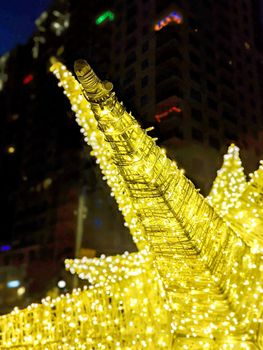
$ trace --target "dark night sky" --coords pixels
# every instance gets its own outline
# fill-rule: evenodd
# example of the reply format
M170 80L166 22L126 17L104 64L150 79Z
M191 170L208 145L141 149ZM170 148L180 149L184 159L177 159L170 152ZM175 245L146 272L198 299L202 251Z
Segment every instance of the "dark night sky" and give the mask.
M0 55L11 49L18 44L24 44L33 32L34 32L35 26L34 22L39 16L48 6L51 2L51 0L1 0L0 3Z

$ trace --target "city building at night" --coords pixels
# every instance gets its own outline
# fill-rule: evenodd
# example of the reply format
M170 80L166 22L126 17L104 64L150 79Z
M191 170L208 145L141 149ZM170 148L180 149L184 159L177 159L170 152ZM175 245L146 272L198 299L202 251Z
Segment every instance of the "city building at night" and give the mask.
M115 4L116 19L113 24L111 60L115 62L111 72L123 97L134 113L139 115L144 123L156 126L160 140L171 153L206 194L209 189L217 168L221 161L220 155L225 151L228 144L232 141L236 142L240 147L245 166L248 172L256 168L259 160L262 156L262 145L259 132L262 128L262 85L260 71L262 71L262 56L258 41L260 34L257 26L260 21L257 17L259 2L242 1L221 1L216 3L212 1L146 1L140 2L133 1L125 3L120 1ZM179 16L179 21L169 20L171 14ZM157 25L163 21L162 27Z

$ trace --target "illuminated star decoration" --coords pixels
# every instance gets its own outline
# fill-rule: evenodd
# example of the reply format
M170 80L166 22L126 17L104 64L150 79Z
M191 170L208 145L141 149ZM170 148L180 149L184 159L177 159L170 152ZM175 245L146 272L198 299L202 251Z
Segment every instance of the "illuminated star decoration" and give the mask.
M262 273L260 267L262 263L262 246L258 243L248 244L229 221L224 221L194 187L178 168L154 142L117 100L110 83L100 82L86 62L80 61L76 63L76 72L82 87L76 81L63 65L58 62L54 63L51 69L61 81L87 141L92 147L105 179L110 187L140 252L121 256L71 261L66 262L66 267L83 278L87 278L92 285L82 291L77 291L54 300L47 299L38 305L33 305L22 311L16 311L0 318L0 328L2 333L1 348L58 349L219 349L260 349L262 345ZM255 207L262 197L261 167L255 174L237 201L248 198ZM250 226L255 222L243 221ZM223 206L219 199L216 204ZM229 191L230 197L235 195Z

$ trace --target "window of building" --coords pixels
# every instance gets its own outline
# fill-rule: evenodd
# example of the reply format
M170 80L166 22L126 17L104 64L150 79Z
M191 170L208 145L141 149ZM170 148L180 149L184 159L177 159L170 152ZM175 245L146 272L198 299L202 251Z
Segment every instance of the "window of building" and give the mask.
M141 106L145 106L143 105L147 104L148 100L148 96L147 95L143 95L141 98Z
M249 91L252 93L256 92L255 91L254 86L250 84L249 87Z
M117 72L120 68L120 64L118 61L115 65L115 69Z
M135 68L130 68L132 69L129 69L125 75L125 78L123 82L123 85L126 86L130 84L132 82L136 75L136 73L134 69Z
M217 120L213 118L209 118L209 127L210 127L214 129L218 129L219 125Z
M216 71L215 66L214 66L207 62L206 65L206 70L209 74L214 75L216 74Z
M200 130L196 128L192 128L192 138L199 141L203 141L203 135L201 131L202 130Z
M180 130L178 126L177 128L174 129L174 136L179 137L177 138L183 139L183 133L181 129Z
M242 131L245 133L247 133L247 127L244 125L242 125Z
M204 36L205 34L206 39L210 40L209 41L209 42L213 42L214 38L213 39L213 34L209 31L205 31Z
M206 46L208 47L205 47L205 52L208 57L212 59L215 59L215 54L214 50L210 47Z
M195 108L192 108L191 110L191 114L192 118L198 121L201 121L202 119L202 112L199 110Z
M200 83L201 81L200 74L197 72L193 70L190 70L190 76L191 80L195 81L196 83Z
M217 92L217 88L216 84L215 84L212 82L208 80L207 81L207 89L211 92Z
M143 77L143 78L141 82L141 86L142 88L146 86L148 83L148 76L147 76Z
M246 63L249 63L249 65L252 61L251 56L246 56Z
M142 61L141 67L143 70L147 68L149 65L149 63L147 59L146 59Z
M198 65L199 63L200 65L200 59L195 53L191 52L190 51L189 55L191 62Z
M10 259L10 257L8 256L4 256L3 261L4 261L4 265L9 265Z
M131 80L136 76L136 72L134 68L130 68L130 69L126 71L125 78L126 79Z
M200 43L198 39L195 34L191 33L190 33L189 37L189 41L190 45L191 45L198 49L200 48Z
M261 154L260 149L256 147L255 150L255 154L258 156L262 155Z
M149 47L149 42L147 41L143 43L142 50L143 53L147 51Z
M246 3L244 2L246 1L242 1L242 6L245 11L248 11L248 7Z
M200 92L192 88L191 87L190 96L191 98L199 102L201 102L202 99L201 94Z
M148 26L146 25L144 25L142 31L143 35L146 35L148 32Z
M128 50L135 47L136 45L136 39L135 35L132 35L127 41L126 46L126 50Z
M125 90L125 95L130 98L133 98L135 95L135 87L136 86L132 85L130 87Z
M188 20L189 24L189 27L190 25L191 29L193 29L199 26L199 25L195 18L191 17L190 16Z
M209 96L207 100L208 106L208 107L216 111L217 111L218 107L218 106L215 100L211 99Z
M230 78L225 77L227 76L222 76L219 81L221 85L225 85L223 86L227 87L232 90L233 88L234 90L234 86L233 83L230 79Z
M133 50L127 57L125 62L125 66L129 66L131 64L135 62L136 58L136 54Z
M233 132L227 129L225 129L224 132L224 136L227 140L232 141L238 140L237 139L237 135Z
M128 8L126 14L127 20L131 19L132 18L136 15L137 9L136 3L132 2L128 2L127 4Z
M219 150L220 148L220 144L219 140L214 137L209 137L209 142L210 146Z
M126 30L126 34L128 35L133 32L135 31L136 27L136 21L137 20L133 19L132 20L128 22Z
M248 23L248 17L249 16L245 15L243 17L244 22Z
M229 105L230 106L235 107L236 105L236 101L234 96L233 95L232 93L231 95L227 93L224 91L222 91L221 94L222 101L223 101Z
M255 108L256 102L255 100L251 98L250 101L250 106L253 108Z
M222 117L226 120L231 121L229 122L236 123L237 121L236 116L232 113L229 112L225 110L223 110L222 115Z
M174 96L174 95L180 98L183 98L183 92L180 86L177 82L169 80L167 83L162 84L162 88L161 89L157 89L156 94L156 101L157 103L166 99L169 97Z

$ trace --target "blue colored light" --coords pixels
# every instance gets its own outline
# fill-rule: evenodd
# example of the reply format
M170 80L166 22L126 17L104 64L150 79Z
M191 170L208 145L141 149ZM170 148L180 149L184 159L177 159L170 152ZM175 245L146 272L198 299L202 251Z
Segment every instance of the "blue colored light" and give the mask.
M21 282L18 280L12 280L7 282L7 287L10 288L16 288L20 286Z
M10 245L4 245L0 247L0 250L3 251L8 251L12 248L11 247Z

